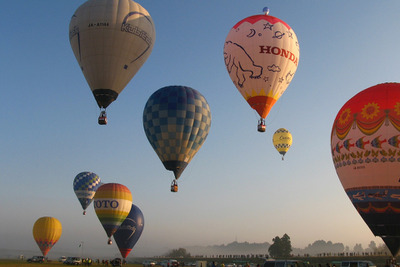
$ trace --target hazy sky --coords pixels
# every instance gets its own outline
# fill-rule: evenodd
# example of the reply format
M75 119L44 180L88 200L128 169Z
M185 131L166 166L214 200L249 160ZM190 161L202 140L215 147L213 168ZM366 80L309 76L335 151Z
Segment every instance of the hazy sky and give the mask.
M1 97L0 156L0 249L26 249L40 252L32 236L33 223L41 216L54 216L62 222L63 230L60 240L50 252L49 257L65 251L80 253L79 243L84 242L85 254L115 255L119 253L116 245L108 246L106 235L91 205L85 217L72 188L73 179L81 171L96 172L104 182L116 182L126 185L132 192L134 204L142 210L145 218L144 232L130 256L154 255L185 246L226 244L233 241L272 242L272 238L288 233L294 247L302 248L319 239L343 243L351 248L358 242L366 248L371 240L382 244L381 238L375 238L349 201L336 175L330 152L330 134L333 121L338 111L347 100L363 89L383 82L398 81L400 77L399 18L400 2L396 0L378 1L262 0L167 0L142 0L138 1L151 15L155 23L156 39L152 54L118 98L108 109L109 126L97 125L98 107L69 45L68 30L71 15L85 0L15 0L0 2L1 47L0 74ZM294 79L267 119L267 131L263 134L256 131L257 116L237 91L226 70L223 58L223 45L229 31L240 19L262 13L263 6L269 6L271 15L284 20L294 29L300 43L300 60ZM153 92L166 85L185 85L199 90L208 101L212 114L212 126L206 142L181 176L177 195L168 190L174 174L165 169L147 140L142 125L142 114L145 103ZM284 161L272 145L272 134L280 127L286 127L293 135L293 144Z

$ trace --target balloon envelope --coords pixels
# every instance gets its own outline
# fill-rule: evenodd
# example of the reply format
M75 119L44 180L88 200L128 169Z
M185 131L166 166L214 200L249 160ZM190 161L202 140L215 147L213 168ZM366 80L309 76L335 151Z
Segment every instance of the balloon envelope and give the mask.
M125 219L129 213L132 205L132 196L130 190L126 186L116 183L107 183L102 185L98 188L94 197L94 207L96 214L104 229L106 233L109 238L115 233Z
M131 0L89 0L80 6L75 12L71 19L69 27L69 37L71 46L75 56L100 108L106 108L110 103L114 101L132 78L148 58L152 50L155 39L155 33L154 24L150 15L142 6Z
M211 125L211 114L209 106L205 98L197 90L184 86L167 86L158 90L150 96L145 106L143 116L143 124L146 135L150 143L167 170L173 171L176 179L178 179L183 171L198 151L206 139Z
M132 203L132 207L130 212L126 218L117 231L113 235L119 249L122 257L125 259L131 251L137 242L141 235L144 228L144 218L142 213L140 209Z
M62 226L59 220L55 218L51 217L41 217L34 223L33 230L33 236L43 255L46 256L50 250L57 242L61 236L62 232Z
M274 133L273 138L273 145L282 156L282 160L283 158L283 157L287 152L292 144L292 136L290 132L286 129L284 128L280 128Z
M226 38L224 46L224 58L226 67L231 79L241 94L252 108L256 110L260 117L265 119L275 103L285 91L292 79L297 69L299 58L299 46L297 38L291 27L283 21L275 17L264 14L265 15L257 15L248 17L240 21L231 29Z
M339 111L334 121L331 136L331 149L333 160L337 173L345 191L359 213L374 235L382 237L394 257L398 254L400 247L400 153L400 83L384 83L365 89L350 99Z
M90 205L92 201L96 191L100 185L101 181L99 177L95 173L91 172L80 172L74 179L73 184L73 188L76 195L84 211Z

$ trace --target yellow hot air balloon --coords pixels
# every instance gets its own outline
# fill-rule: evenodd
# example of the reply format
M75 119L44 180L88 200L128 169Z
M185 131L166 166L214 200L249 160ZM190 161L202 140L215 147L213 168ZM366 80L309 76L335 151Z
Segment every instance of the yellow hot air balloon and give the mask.
M55 218L51 217L40 217L35 223L33 227L33 236L43 255L46 256L50 249L54 246L61 236L62 232L62 226L59 220Z
M99 119L99 124L107 124L107 118L104 110L114 101L148 58L152 50L155 39L155 31L154 24L150 15L141 5L131 0L88 0L77 9L71 19L69 27L69 37L71 46L75 56L86 79L101 111Z
M287 152L292 144L292 136L290 132L286 129L284 128L280 128L274 133L273 138L273 145L282 156L282 161L284 158L284 156Z
M246 18L237 23L229 32L224 45L224 58L226 67L231 79L239 91L251 107L256 110L260 117L258 131L265 132L265 119L275 103L282 95L290 83L297 69L299 58L299 45L296 35L290 26L286 23L278 18L268 15L269 10L264 8L265 14L252 16Z

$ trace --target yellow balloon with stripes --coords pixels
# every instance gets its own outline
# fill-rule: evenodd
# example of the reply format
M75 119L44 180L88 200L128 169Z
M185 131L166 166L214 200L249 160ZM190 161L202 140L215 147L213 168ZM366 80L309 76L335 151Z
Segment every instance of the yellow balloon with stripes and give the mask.
M273 136L273 145L282 156L282 160L283 160L285 155L291 146L292 144L292 136L290 132L286 129L285 128L281 128L277 130L276 131Z
M122 223L128 215L131 209L132 205L132 195L129 189L125 186L121 184L115 183L106 183L98 188L94 197L94 207L96 214L106 233L109 238L108 240L108 244L112 244L111 237L118 229Z
M47 217L42 217L38 219L34 224L33 229L33 236L43 255L46 256L47 254L60 238L62 233L62 226L59 220L55 218L46 216Z

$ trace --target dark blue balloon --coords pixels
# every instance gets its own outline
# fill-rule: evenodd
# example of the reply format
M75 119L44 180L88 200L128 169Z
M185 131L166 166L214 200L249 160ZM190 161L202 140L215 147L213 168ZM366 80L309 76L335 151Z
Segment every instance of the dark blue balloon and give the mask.
M113 235L122 257L125 259L131 251L137 242L141 235L144 227L144 218L142 213L140 209L132 203L132 207L130 212L124 221L118 229Z

